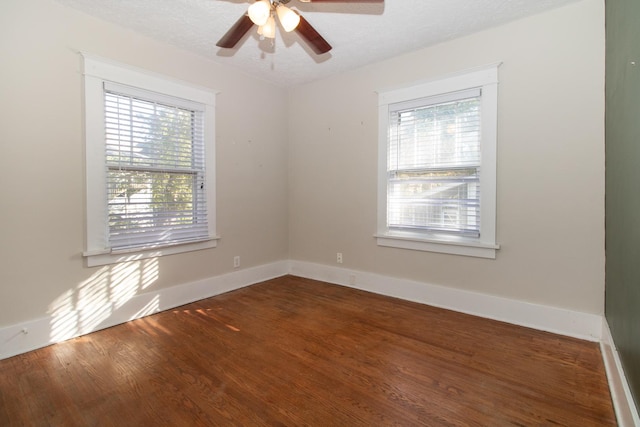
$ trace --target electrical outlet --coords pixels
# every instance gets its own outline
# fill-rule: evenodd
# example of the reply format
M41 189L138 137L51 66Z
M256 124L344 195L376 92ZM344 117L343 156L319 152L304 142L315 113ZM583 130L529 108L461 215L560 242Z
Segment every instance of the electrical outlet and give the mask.
M342 253L338 252L337 255L337 263L342 264L343 262L343 257Z
M235 256L233 259L233 264L234 268L239 268L240 266L240 256Z

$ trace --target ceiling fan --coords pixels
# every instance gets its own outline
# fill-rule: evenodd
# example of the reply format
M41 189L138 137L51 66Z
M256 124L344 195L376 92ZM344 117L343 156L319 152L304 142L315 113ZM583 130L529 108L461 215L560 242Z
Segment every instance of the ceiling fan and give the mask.
M242 16L215 45L223 48L233 48L253 25L258 25L258 34L266 38L275 38L275 18L276 14L284 30L288 32L295 30L305 40L316 54L324 54L333 48L309 23L306 19L297 12L285 6L290 0L256 0L248 9L247 13ZM319 3L323 2L332 3L381 3L385 0L299 0L305 3Z

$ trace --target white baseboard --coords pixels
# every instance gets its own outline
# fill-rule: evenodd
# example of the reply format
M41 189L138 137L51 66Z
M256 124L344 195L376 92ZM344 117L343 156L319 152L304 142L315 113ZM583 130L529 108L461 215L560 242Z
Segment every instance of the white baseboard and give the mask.
M636 407L627 382L625 374L606 319L603 322L602 332L601 349L610 389L619 427L640 427L640 416Z
M324 265L297 261L281 261L274 263L236 271L222 275L134 296L121 306L101 307L97 308L109 314L95 324L80 330L72 328L60 330L60 319L49 316L6 327L0 328L0 359L9 357L141 317L287 274L292 274L444 308L551 332L599 342L602 335L602 320L600 316L566 310L457 289ZM79 314L71 312L64 315L72 317Z
M79 316L79 310L69 311L64 314L64 318L49 316L6 327L0 328L0 360L9 357L112 326L199 300L288 274L289 268L289 261L282 261L255 267L235 271L226 274L158 290L154 292L147 292L133 296L122 305L109 304L108 308L98 307L105 315L94 325L80 329L72 327L61 329L61 323Z
M596 342L600 340L602 331L602 316L535 304L463 290L358 271L299 261L291 261L290 273L294 275L346 286L380 294L417 302L536 329Z

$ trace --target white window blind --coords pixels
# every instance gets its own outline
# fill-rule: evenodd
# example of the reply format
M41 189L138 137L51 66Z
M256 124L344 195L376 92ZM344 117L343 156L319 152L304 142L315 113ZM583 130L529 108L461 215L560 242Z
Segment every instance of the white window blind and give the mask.
M442 232L473 237L480 236L480 218L481 110L481 90L477 88L390 105L387 156L387 225L388 229Z
M106 189L108 216L108 242L112 251L157 247L208 239L204 141L204 106L197 103L119 84L104 82L104 101L106 148Z

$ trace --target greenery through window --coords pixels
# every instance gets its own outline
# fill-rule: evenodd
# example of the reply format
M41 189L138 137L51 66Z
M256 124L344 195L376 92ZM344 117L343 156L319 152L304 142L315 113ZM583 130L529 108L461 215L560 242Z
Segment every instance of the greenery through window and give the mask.
M106 172L109 242L112 248L146 247L176 243L207 237L206 212L204 193L205 179L202 112L107 89L105 93Z

